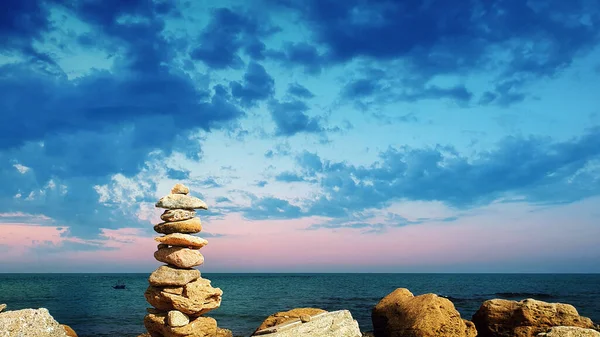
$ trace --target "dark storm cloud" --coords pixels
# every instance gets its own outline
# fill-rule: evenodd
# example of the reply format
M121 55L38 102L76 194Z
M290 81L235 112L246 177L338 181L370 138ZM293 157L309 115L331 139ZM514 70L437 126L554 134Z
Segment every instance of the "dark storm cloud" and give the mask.
M600 6L598 2L581 0L569 1L556 0L552 1L450 1L436 0L427 2L408 0L389 1L379 0L367 2L359 0L342 1L324 0L271 0L272 7L295 11L317 38L314 42L325 48L324 55L317 57L316 48L302 57L285 57L290 65L305 66L310 63L316 69L325 65L341 64L359 58L379 62L402 61L403 67L396 70L388 66L389 76L369 78L366 82L349 84L348 93L367 94L392 78L405 77L413 82L414 90L426 92L397 98L419 99L438 94L465 100L466 94L460 91L428 90L425 83L437 75L460 74L474 70L494 71L498 73L494 92L486 94L481 103L506 105L521 100L521 85L516 85L511 91L507 91L505 81L523 80L552 75L568 66L577 55L590 50L598 42L600 28ZM280 55L293 55L297 45L289 45Z
M240 100L243 107L253 107L259 102L272 96L275 91L274 87L275 83L274 79L268 74L263 66L252 61L248 66L242 82L230 81L232 96Z
M273 119L276 125L276 135L283 136L292 136L298 133L304 132L307 133L320 133L325 131L323 128L319 119L315 117L309 117L307 114L309 107L303 101L297 100L286 102L280 102L273 100L269 103L269 107Z
M214 69L234 68L235 69L243 67L244 63L238 54L239 51L243 49L250 56L255 59L262 59L265 46L259 39L271 35L279 29L271 26L264 22L259 22L255 17L234 11L227 8L219 8L212 11L212 17L210 22L204 29L197 44L191 52L191 58L204 62L208 66Z

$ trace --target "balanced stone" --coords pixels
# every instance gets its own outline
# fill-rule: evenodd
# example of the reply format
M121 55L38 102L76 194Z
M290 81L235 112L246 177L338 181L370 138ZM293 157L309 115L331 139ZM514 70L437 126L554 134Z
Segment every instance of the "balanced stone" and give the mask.
M164 221L178 221L190 219L196 216L196 212L192 210L178 209L173 209L171 210L165 210L165 212L159 217Z
M166 312L161 314L147 314L144 319L144 324L149 333L153 336L178 337L214 337L217 333L217 324L215 319L208 317L200 317L196 318L186 325L181 327L170 327L167 323L167 316Z
M195 269L181 269L168 266L161 266L151 274L149 278L149 283L154 286L182 286L194 281L200 277L200 272Z
M194 250L182 247L172 247L168 248L162 248L157 250L154 254L155 259L162 262L181 268L188 268L198 266L204 262L204 258L198 250Z
M168 312L167 319L167 324L172 327L181 327L187 325L190 321L188 316L181 312L176 310L172 310Z
M205 202L198 198L191 196L183 194L169 194L159 199L160 200L154 205L159 208L170 209L186 209L190 210L197 209L202 209L207 210L208 208Z
M189 192L189 188L184 185L180 183L178 183L171 189L171 193L174 194L186 194L186 196Z
M223 291L219 288L212 288L210 280L200 278L184 286L182 295L178 295L166 293L162 294L170 300L174 308L191 316L198 316L220 307Z
M202 238L194 236L188 234L174 233L155 238L156 241L166 245L175 246L195 248L201 248L207 245L208 241Z
M200 232L202 229L200 218L196 217L187 220L171 222L163 222L158 224L154 226L154 230L159 233L166 234L180 233L184 233L191 234Z

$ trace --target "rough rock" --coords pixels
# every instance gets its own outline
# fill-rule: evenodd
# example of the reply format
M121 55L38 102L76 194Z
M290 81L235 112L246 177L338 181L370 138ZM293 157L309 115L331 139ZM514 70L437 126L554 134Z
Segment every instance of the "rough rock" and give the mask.
M77 333L69 326L67 325L61 324L61 325L65 331L67 335L67 336L72 337L78 337Z
M433 294L427 294L415 296L406 288L398 288L380 301L373 309L372 318L375 336L380 337L473 337L477 335L474 324L468 321L463 320L451 301Z
M200 249L208 244L207 240L193 235L177 233L174 233L154 238L156 241L166 245L175 246L194 248Z
M6 310L7 305L5 304L0 304L0 312L2 312L5 308Z
M279 312L269 316L264 320L256 330L257 331L261 330L278 325L282 324L289 321L299 320L301 316L306 315L311 316L327 312L323 309L315 308L296 308L288 311Z
M186 325L189 324L190 320L188 316L181 312L176 310L172 310L168 312L167 317L167 322L169 326L174 327L181 327Z
M154 230L159 233L165 234L182 233L190 234L197 233L202 231L202 227L200 219L201 218L196 217L186 220L170 222L163 222L158 224L154 226Z
M158 208L171 209L186 209L190 210L197 209L202 209L207 210L208 208L205 202L198 198L189 195L181 194L168 194L160 199L154 206Z
M295 337L299 336L308 337L362 337L357 321L355 321L348 310L342 310L338 311L321 313L311 317L311 322L303 323L299 320L289 321L283 324L278 325L262 330L256 331L253 336L261 335L267 337Z
M172 210L167 210L159 217L164 221L178 221L190 219L196 216L196 212L192 210L176 209Z
M186 325L181 327L171 327L166 324L167 314L163 313L164 314L147 314L144 319L144 324L151 336L178 337L214 337L217 332L217 323L213 318L207 317L200 317L196 318Z
M157 250L154 254L155 260L162 262L181 268L188 268L198 266L204 262L204 258L198 250L194 250L182 247L172 247L168 248L162 248Z
M189 188L184 185L180 183L178 183L174 185L174 186L171 190L171 194L188 194L189 192Z
M216 337L233 337L232 331L227 329L219 328L217 328Z
M492 299L484 302L479 309L473 316L473 321L476 325L479 337L531 337L543 332L554 326L571 326L585 328L594 328L593 322L588 318L580 316L577 311L572 305L559 303L549 303L532 299L526 299L519 302L501 299Z
M223 291L219 288L212 288L210 280L200 278L192 282L187 284L183 287L183 291L181 295L163 292L162 295L170 301L174 309L175 309L192 316L199 316L220 307Z
M144 295L148 303L158 310L161 311L166 311L173 310L174 308L169 298L165 297L165 288L155 287L151 285L145 291ZM151 311L147 310L148 313L160 313L157 311ZM183 291L182 287L179 288Z
M588 329L577 327L560 326L556 327L552 327L548 332L538 334L537 337L600 337L600 332L592 329Z
M149 283L154 286L182 286L191 282L199 278L201 273L195 269L181 269L168 266L160 266L150 275L149 279Z
M17 336L22 337L67 337L66 331L50 314L44 307L39 309L28 309L9 311L0 313L0 337L13 337Z
M309 315L302 315L301 314L300 319L303 323L310 322L311 318L311 316Z

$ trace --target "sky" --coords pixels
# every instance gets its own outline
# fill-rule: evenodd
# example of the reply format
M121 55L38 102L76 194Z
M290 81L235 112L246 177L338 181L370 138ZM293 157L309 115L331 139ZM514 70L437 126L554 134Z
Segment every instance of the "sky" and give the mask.
M160 265L153 257L156 245L152 228L162 212L153 205L177 183L184 183L210 207L198 213L205 229L198 235L209 240L202 272L468 272L599 273L600 269L600 2L593 0L458 0L342 0L165 1L161 0L3 0L0 27L0 272L150 272Z

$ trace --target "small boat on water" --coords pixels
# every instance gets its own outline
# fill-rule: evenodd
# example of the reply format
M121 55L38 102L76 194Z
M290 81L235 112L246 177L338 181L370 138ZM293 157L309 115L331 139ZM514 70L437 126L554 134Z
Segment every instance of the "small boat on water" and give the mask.
M125 286L124 282L120 281L118 282L116 282L118 283L112 286L115 289L126 289L126 284Z

